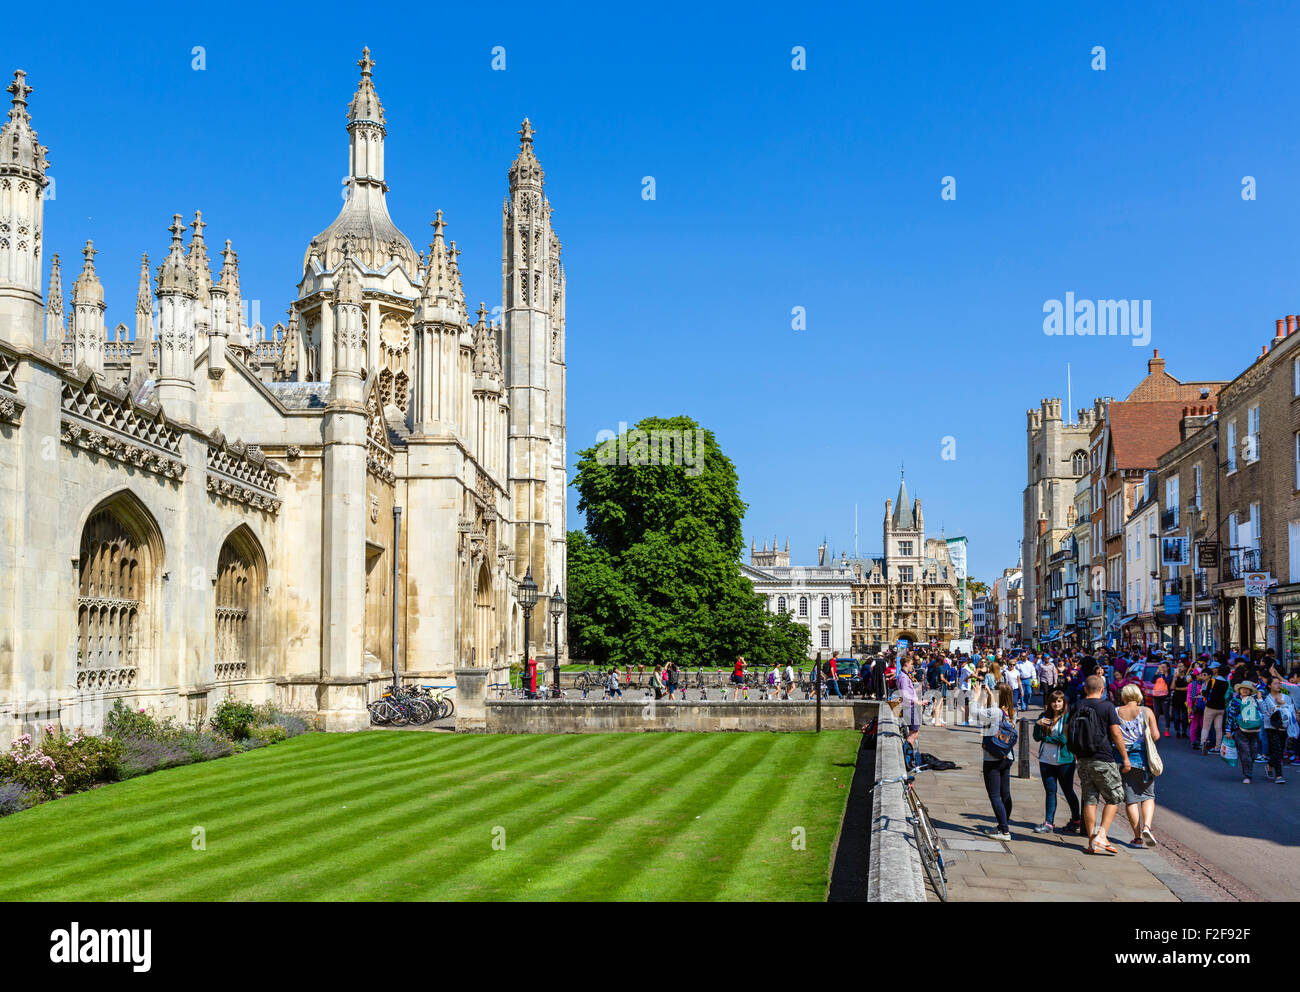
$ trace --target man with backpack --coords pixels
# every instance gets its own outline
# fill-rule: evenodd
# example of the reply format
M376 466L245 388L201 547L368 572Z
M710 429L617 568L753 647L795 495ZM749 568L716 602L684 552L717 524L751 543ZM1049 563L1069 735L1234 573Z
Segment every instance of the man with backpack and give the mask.
M1085 683L1085 697L1079 701L1067 724L1067 742L1069 749L1076 757L1082 792L1084 834L1089 838L1085 853L1099 855L1104 853L1115 854L1118 850L1108 841L1108 831L1124 798L1122 775L1131 769L1115 705L1105 698L1106 679L1099 673L1088 677ZM1099 818L1097 808L1100 802L1103 807Z

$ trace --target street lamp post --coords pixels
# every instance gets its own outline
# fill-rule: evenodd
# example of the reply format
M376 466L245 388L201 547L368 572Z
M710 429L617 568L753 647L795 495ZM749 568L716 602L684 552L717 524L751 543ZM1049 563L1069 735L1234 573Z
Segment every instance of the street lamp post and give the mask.
M518 594L519 602L524 611L524 660L521 684L525 691L525 698L532 698L527 683L528 674L530 625L531 612L537 601L538 588L531 575L530 565L519 588Z
M561 695L560 686L559 637L559 625L564 610L565 602L557 585L551 599L550 612L554 627L554 666L553 670L554 676L553 697L558 699Z

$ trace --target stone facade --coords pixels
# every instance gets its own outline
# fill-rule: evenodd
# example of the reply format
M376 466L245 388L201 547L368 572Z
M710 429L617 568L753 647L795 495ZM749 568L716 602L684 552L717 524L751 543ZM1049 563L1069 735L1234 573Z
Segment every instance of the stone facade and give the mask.
M742 573L753 583L755 593L763 597L770 612L785 611L810 628L808 658L850 655L851 650L850 613L853 574L847 562L826 561L824 546L818 566L790 566L788 549L782 553L754 556L759 560L783 560L787 564L758 566L741 562Z
M187 227L177 214L155 283L145 256L135 306L135 331L105 328L105 301L89 241L66 311L58 257L51 258L48 302L43 294L42 227L47 154L31 126L24 73L15 73L11 109L0 133L0 588L0 743L49 719L95 731L115 698L193 721L228 694L320 714L328 730L366 726L366 703L395 668L412 677L447 679L455 669L476 666L500 673L525 648L517 588L529 568L541 591L528 650L549 652L548 592L565 588L564 277L529 122L523 124L504 209L503 308L492 324L484 306L469 320L455 247L438 212L429 251L418 253L388 217L384 171L385 122L367 49L347 118L350 172L343 210L307 247L287 326L249 328L240 294L237 254L225 240L219 276L212 276L201 213Z
M877 653L895 645L899 639L926 644L935 641L945 646L950 639L960 637L962 618L958 616L959 586L956 571L950 560L947 542L941 538L926 538L921 500L909 500L905 481L901 479L896 500L886 500L882 526L883 552L878 556L848 560L853 573L853 641L855 653Z

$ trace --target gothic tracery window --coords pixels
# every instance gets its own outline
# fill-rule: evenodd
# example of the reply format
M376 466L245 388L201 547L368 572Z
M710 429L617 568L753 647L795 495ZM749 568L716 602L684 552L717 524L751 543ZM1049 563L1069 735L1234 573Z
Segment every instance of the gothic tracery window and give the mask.
M136 668L144 578L140 546L113 511L105 509L93 514L83 531L79 560L78 620L78 671Z
M247 665L249 652L249 629L255 574L252 565L228 539L222 547L219 558L216 588L216 663L231 665ZM218 669L217 678L243 676L247 671Z

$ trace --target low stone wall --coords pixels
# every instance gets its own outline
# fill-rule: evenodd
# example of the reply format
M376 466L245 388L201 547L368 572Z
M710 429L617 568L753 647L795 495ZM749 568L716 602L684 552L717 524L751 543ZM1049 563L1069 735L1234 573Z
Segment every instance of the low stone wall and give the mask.
M903 784L899 782L877 785L874 791L868 893L868 902L926 902L926 894L922 867ZM885 736L899 733L899 726L891 708L880 706L874 782L904 775L905 765L901 736ZM858 774L866 773L867 769L859 769Z
M718 731L814 731L816 701L792 700L744 701L679 701L636 699L545 700L541 701L488 699L485 704L487 733L703 732ZM824 729L861 729L874 716L877 704L869 701L822 701L822 725Z

